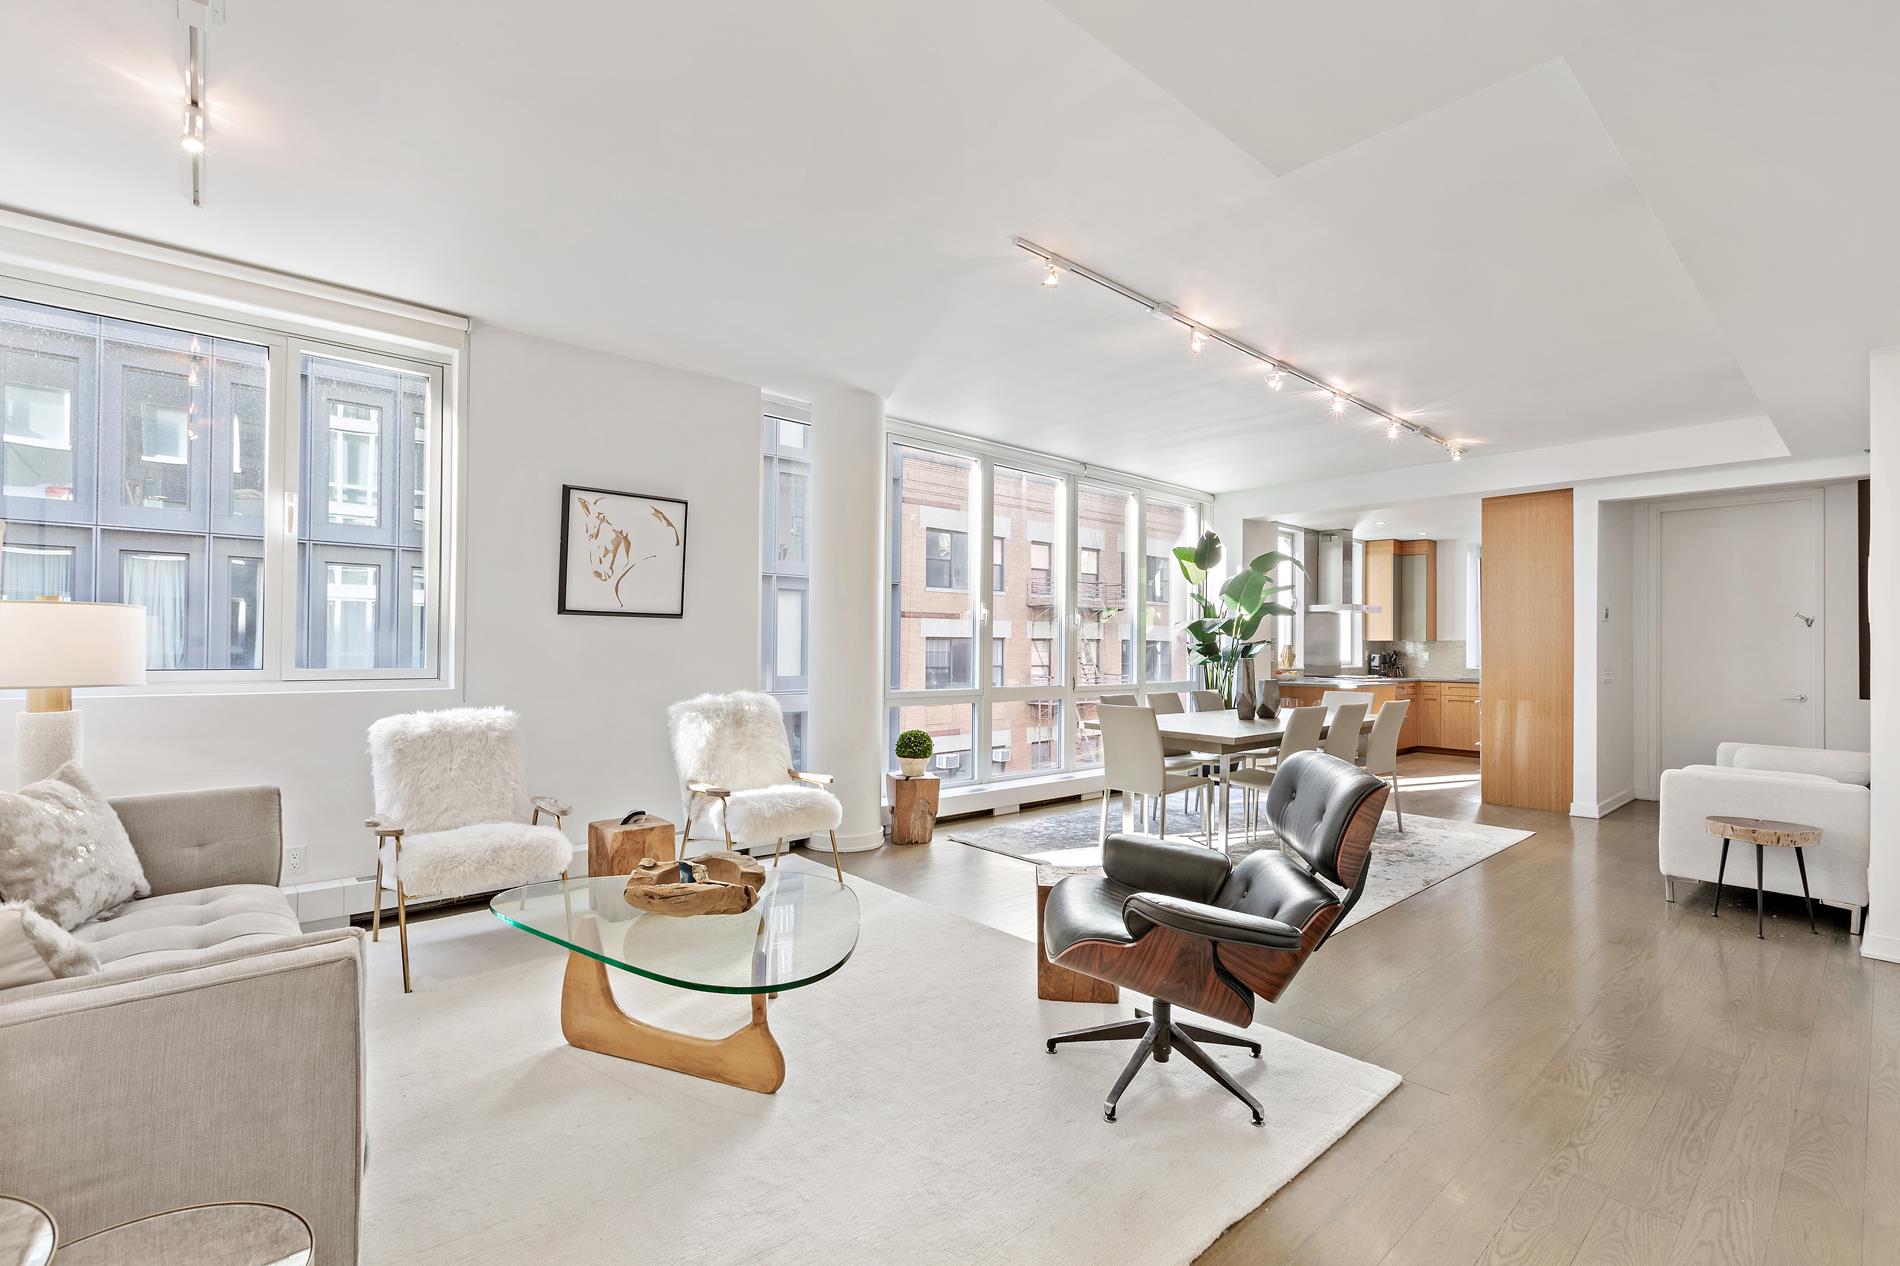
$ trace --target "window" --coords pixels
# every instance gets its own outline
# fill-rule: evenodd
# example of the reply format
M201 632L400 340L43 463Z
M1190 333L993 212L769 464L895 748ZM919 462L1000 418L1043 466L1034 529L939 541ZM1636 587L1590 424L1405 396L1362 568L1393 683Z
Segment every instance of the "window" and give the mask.
M1119 487L1093 471L1086 483L1074 467L1051 458L1045 464L1020 450L957 449L949 437L894 422L888 449L887 744L903 729L922 729L934 740L934 770L944 778L973 784L1036 776L1100 764L1099 738L1078 723L1092 716L1097 694L1108 687L1180 689L1189 672L1185 648L1174 636L1194 589L1174 582L1174 547L1199 535L1202 505L1179 497L1150 496L1137 484ZM986 581L969 572L968 542L991 541Z
M2 584L7 597L57 593L74 599L129 602L146 609L148 667L155 672L221 672L257 682L334 674L426 676L436 671L435 628L426 611L438 560L429 490L435 483L442 365L324 347L285 333L88 296L69 296L95 312L0 295L0 514L7 526ZM298 515L265 514L272 496ZM381 420L406 419L400 443ZM289 398L275 402L273 392L288 377ZM300 369L298 376L273 375L273 364ZM39 298L64 298L66 293L35 286Z
M1150 555L1145 560L1145 593L1147 601L1155 603L1167 603L1169 596L1169 585L1170 579L1168 571L1171 559Z
M925 586L934 589L963 590L968 588L967 567L967 533L943 529L927 529L924 535L925 557Z
M299 667L359 671L418 670L416 648L426 648L430 623L424 550L427 544L426 525L415 520L417 482L423 486L421 505L427 506L427 475L431 467L425 426L423 444L417 446L414 418L428 416L434 384L430 377L401 366L305 353L299 361L303 405L301 449L308 463L298 525L303 619L297 661ZM408 426L385 426L385 419L409 419ZM420 590L413 581L418 569L425 570Z
M938 689L971 684L971 644L968 638L933 637L924 640L925 689Z
M1048 601L1052 596L1052 544L1046 541L1032 541L1030 547L1029 597L1033 600Z
M811 477L809 423L767 411L762 420L762 521L761 688L776 697L782 709L795 768L807 768L807 727L809 707L809 600L808 493ZM782 412L794 411L791 405L778 405Z
M1031 638L1030 643L1030 658L1029 685L1047 685L1053 682L1052 666L1053 641L1049 638Z
M380 410L373 407L333 400L330 404L329 437L329 517L333 523L375 524L378 514L377 495L378 441Z

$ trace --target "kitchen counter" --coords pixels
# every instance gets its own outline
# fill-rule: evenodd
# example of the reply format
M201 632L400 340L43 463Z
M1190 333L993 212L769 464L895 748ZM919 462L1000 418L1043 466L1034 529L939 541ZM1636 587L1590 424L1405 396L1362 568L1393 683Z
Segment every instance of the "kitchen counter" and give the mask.
M1275 685L1313 685L1340 688L1364 687L1411 682L1467 683L1478 684L1482 678L1475 676L1427 675L1409 675L1394 677L1374 677L1335 675L1331 676L1313 676L1304 675L1294 678L1276 680Z

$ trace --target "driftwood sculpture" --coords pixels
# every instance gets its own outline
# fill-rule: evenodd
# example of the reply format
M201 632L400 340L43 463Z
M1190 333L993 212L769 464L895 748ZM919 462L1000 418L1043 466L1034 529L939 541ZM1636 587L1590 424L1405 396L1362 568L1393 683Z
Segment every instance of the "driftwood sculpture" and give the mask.
M645 858L629 877L623 894L628 905L643 912L678 917L706 914L740 914L752 909L765 880L765 871L761 864L739 852L711 853L684 863ZM682 866L689 868L693 876L692 882L682 881Z

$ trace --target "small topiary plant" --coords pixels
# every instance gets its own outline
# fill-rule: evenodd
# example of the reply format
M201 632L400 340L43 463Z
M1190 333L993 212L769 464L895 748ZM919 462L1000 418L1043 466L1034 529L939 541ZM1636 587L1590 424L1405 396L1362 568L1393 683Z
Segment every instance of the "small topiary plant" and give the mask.
M895 742L895 756L904 759L927 759L933 755L934 745L930 736L924 731L913 729L900 733Z

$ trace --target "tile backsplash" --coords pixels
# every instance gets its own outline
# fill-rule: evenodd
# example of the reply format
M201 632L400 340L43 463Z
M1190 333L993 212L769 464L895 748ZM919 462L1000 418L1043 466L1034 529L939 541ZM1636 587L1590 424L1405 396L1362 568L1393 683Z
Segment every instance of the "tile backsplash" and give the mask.
M1412 641L1394 642L1372 641L1365 643L1368 654L1396 651L1404 656L1407 675L1477 680L1480 676L1480 669L1466 667L1466 642L1462 640L1449 641Z

